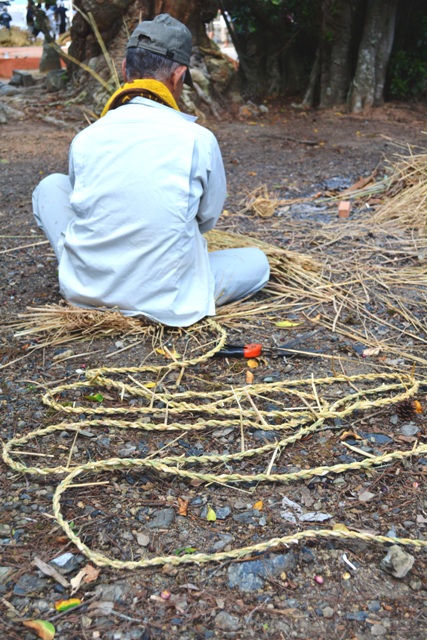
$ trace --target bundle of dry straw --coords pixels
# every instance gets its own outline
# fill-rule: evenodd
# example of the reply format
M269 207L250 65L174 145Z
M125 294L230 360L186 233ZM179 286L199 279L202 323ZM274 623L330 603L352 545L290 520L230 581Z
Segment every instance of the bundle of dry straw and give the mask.
M415 155L412 154L404 158L400 158L399 162L393 166L394 172L392 184L389 192L395 193L385 201L372 217L372 223L383 225L391 221L403 229L417 233L422 237L426 237L427 223L427 153Z

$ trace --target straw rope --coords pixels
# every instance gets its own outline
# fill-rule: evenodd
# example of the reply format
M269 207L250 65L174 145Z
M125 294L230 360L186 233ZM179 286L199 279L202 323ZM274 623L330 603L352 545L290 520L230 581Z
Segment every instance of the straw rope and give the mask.
M233 550L210 554L199 553L181 556L163 556L135 561L124 561L111 558L89 548L73 530L61 513L61 497L77 476L83 473L147 468L174 477L224 485L252 482L288 482L350 471L367 469L427 453L427 445L419 445L405 451L401 450L348 463L320 466L287 473L216 473L185 468L188 464L203 466L240 460L265 454L277 448L281 450L321 428L327 419L345 417L357 411L394 404L414 396L422 383L409 374L390 373L353 375L292 380L212 392L155 393L149 389L107 377L106 374L120 376L147 372L166 373L201 362L212 356L225 342L225 330L213 324L220 337L216 345L208 353L184 362L174 362L167 366L151 367L98 368L86 372L86 381L57 387L43 397L43 402L55 410L68 413L104 414L103 418L51 425L11 440L3 445L3 460L15 471L43 476L64 473L68 474L58 485L53 498L53 510L56 520L76 547L97 565L123 569L145 568L166 564L201 563L231 559L299 542L304 539L352 539L380 543L394 543L422 548L427 547L427 541L405 538L394 538L342 530L312 529ZM70 459L67 466L44 467L28 466L14 459L20 453L18 448L36 438L66 430L78 434L85 427L107 427L152 431L179 430L196 432L220 425L282 431L292 434L257 448L228 454L206 454L198 456L172 456L151 458L111 458L70 467ZM163 420L166 411L152 406L134 407L95 407L67 406L56 401L54 397L63 393L82 389L89 386L104 387L145 399L152 404L153 399L165 404L170 413L177 416L190 412L200 414L198 421L164 424L139 420L129 421L108 418L108 414L139 413ZM239 396L243 400L248 395L256 399L286 394L304 402L304 408L269 411L231 407ZM315 389L321 385L363 383L378 383L329 403L320 397ZM265 420L280 416L282 423L270 425ZM311 391L303 391L302 387L309 387Z

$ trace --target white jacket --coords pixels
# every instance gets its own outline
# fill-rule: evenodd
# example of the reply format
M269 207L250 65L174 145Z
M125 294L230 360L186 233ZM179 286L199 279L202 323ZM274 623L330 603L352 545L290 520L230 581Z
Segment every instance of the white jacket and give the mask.
M127 104L107 113L104 117L77 135L70 148L70 179L73 189L70 201L76 215L67 228L59 268L59 278L62 295L70 302L83 307L118 307L124 315L144 315L172 326L188 326L205 316L215 314L214 280L210 270L206 242L201 234L214 227L223 207L226 191L224 168L217 142L212 132L194 123L195 118L144 98L137 97Z

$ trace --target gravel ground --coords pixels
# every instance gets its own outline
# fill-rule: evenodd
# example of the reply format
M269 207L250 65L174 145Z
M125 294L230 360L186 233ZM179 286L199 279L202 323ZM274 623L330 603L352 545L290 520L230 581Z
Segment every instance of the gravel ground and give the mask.
M89 564L53 518L52 497L61 476L17 473L2 463L0 488L0 628L5 638L30 640L36 636L21 621L46 619L55 625L58 640L109 638L120 640L234 638L370 640L374 638L413 640L427 638L426 551L353 540L309 540L217 562L130 570L107 567L88 574L73 596L82 600L78 609L60 612L54 603L72 596L70 581ZM8 324L27 308L59 301L55 258L31 217L31 191L44 174L66 172L68 146L76 131L84 126L83 108L67 99L32 88L0 99L5 122L0 127L1 198L0 277L1 306L0 381L1 437L4 441L61 421L82 423L78 439L64 427L25 443L25 452L13 459L38 467L77 464L105 458L143 458L165 448L165 455L194 456L240 450L241 430L222 423L203 431L147 432L110 426L90 426L95 404L90 387L60 392L55 397L66 407L78 407L75 416L58 413L40 401L45 390L83 379L83 370L99 366L163 365L165 358L136 337L117 336L42 348L33 338L15 338ZM236 487L198 482L145 467L83 474L77 482L88 485L68 489L61 508L72 529L87 545L117 561L127 562L161 555L188 556L195 552L214 553L248 546L311 528L344 526L353 531L426 540L427 502L425 491L426 458L411 457L369 470L314 477L287 483L243 483ZM291 221L312 220L314 226L328 214L316 208L294 206L267 219L240 212L246 192L264 184L280 200L346 187L377 169L381 177L387 169L385 160L408 145L424 144L426 105L391 105L360 117L334 111L301 111L289 105L272 104L264 116L209 124L220 141L229 182L229 195L221 228L240 233L253 233L269 242L318 256L325 248L306 246L294 233ZM345 417L326 420L321 430L297 441L273 462L272 473L290 473L317 466L349 462L426 442L425 415L391 403L371 411L359 411ZM295 379L334 375L332 360L264 356L252 371L256 381L267 386L257 408L268 413L269 430L252 427L245 432L246 449L275 442L280 424L275 414L285 402L297 407L301 400L267 385ZM189 391L209 392L245 385L248 368L246 361L215 358L197 365L180 379L172 372L155 389ZM347 374L367 374L374 370L356 351L361 345L322 329L305 346L344 357ZM264 319L243 321L231 331L230 341L285 341L290 334ZM263 472L270 465L273 449L262 455L211 467L217 473L231 472L249 474ZM145 406L140 397L101 388L103 407L125 405L130 412ZM165 416L165 406L152 404L153 413L144 413L142 419L197 424L197 410ZM319 385L322 397L333 400L351 392L347 385L326 389ZM183 337L171 336L171 344L179 351ZM416 394L421 406L427 406L425 389ZM49 577L37 559L58 571ZM134 374L139 385L154 376ZM344 447L343 440L360 452Z

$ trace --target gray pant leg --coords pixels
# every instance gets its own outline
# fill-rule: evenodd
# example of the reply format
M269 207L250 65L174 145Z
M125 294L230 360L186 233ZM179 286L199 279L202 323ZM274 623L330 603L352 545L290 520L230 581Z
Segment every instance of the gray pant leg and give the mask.
M239 248L216 251L209 253L210 266L215 279L215 299L217 306L236 300L251 296L265 286L270 276L270 267L266 256L259 248Z
M38 226L42 229L53 248L59 261L62 250L65 231L70 221L74 218L75 214L70 204L69 197L72 189L68 176L60 174L52 174L41 181L34 191L32 199L33 205L33 212Z

